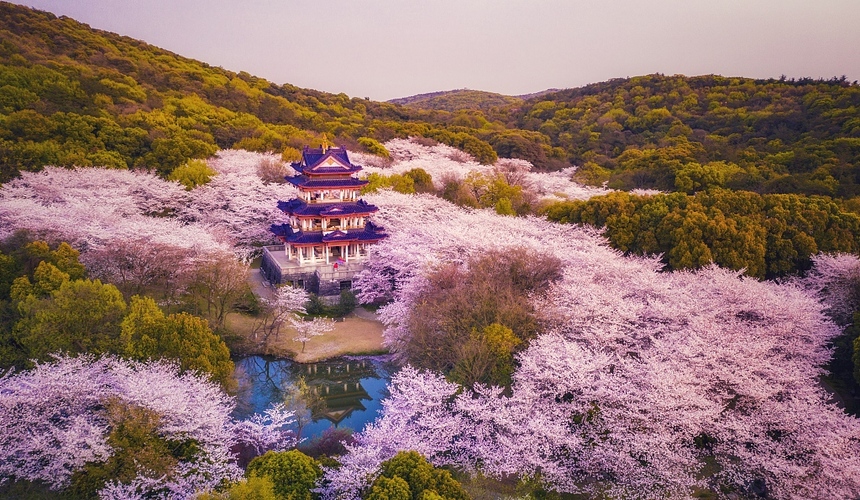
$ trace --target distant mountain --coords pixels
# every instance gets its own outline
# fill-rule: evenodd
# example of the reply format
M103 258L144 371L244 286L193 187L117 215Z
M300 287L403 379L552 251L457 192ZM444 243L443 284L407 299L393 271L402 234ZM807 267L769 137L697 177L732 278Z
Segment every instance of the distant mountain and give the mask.
M541 91L533 93L514 96L523 100L529 100L534 99L559 92L563 89L552 88Z
M476 110L487 111L491 109L523 103L523 98L482 91L465 89L435 92L393 99L386 102L419 109L455 112L463 110Z

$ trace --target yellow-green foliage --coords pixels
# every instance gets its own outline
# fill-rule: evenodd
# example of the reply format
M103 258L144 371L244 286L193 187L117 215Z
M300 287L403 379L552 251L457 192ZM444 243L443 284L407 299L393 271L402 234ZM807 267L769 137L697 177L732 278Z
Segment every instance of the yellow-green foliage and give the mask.
M425 499L468 500L469 496L465 492L459 482L455 480L447 470L436 468L417 452L413 451L405 451L382 463L380 467L380 474L374 481L365 497L368 500L414 500Z
M112 454L103 462L91 462L73 474L71 480L70 492L74 498L95 498L98 491L103 488L108 481L130 482L141 474L154 479L172 473L183 453L192 451L195 445L192 441L181 442L169 441L159 435L160 415L153 410L118 400L111 399L105 402L105 414L110 430L107 441L112 449Z
M186 190L190 191L194 188L208 183L213 176L217 175L217 172L209 167L204 160L190 160L173 170L168 177L168 180L176 181L185 186Z
M196 497L196 500L276 500L279 498L274 491L274 483L267 477L259 477L253 476L232 485L226 492L220 493L213 492L201 494Z
M3 33L0 61L0 183L14 177L19 170L39 170L43 165L153 168L165 176L190 159L207 157L221 147L285 153L285 160L296 160L296 151L326 134L335 143L360 144L382 155L378 140L412 136L429 138L463 150L483 164L493 164L499 156L528 159L539 169L554 170L573 163L582 166L577 178L590 183L625 189L642 187L690 193L716 186L768 193L818 194L846 198L860 197L860 185L854 172L860 165L860 86L843 80L755 80L714 76L693 77L653 75L615 80L543 95L526 101L466 91L442 94L438 99L461 103L421 109L274 84L243 72L235 73L176 55L138 41L95 30L71 20L8 3L0 4L0 29ZM509 212L504 201L497 206L501 213ZM513 199L510 207L520 212Z
M227 388L232 388L234 365L230 357L230 352L223 340L210 329L207 321L202 318L185 313L165 315L152 298L135 296L130 301L128 313L122 321L120 337L124 357L137 360L150 360L165 357L178 360L182 371L196 371L208 374L210 379Z
M384 158L390 158L390 154L388 150L380 143L376 140L368 137L359 137L356 141L360 144L370 153Z
M392 102L419 109L442 110L451 112L479 110L488 111L494 108L511 105L520 105L524 99L490 92L464 89L447 91L418 95L410 97L392 100Z
M314 459L297 450L281 452L268 451L264 455L257 457L250 462L247 468L248 477L265 477L272 481L276 498L283 500L311 500L314 496L310 489L315 488L316 482L322 475L322 470Z
M841 79L821 80L756 80L709 75L697 77L651 75L598 83L547 95L511 109L507 123L539 133L549 140L549 146L563 148L566 157L583 167L577 178L596 185L608 179L610 187L625 189L640 187L694 192L714 185L768 192L799 193L851 197L860 194L860 184L851 172L860 166L860 119L856 118L860 100L860 86ZM514 151L526 151L527 144L513 140ZM490 140L502 157L504 144Z
M58 351L73 354L115 354L129 359L146 360L165 358L176 360L182 370L192 370L207 374L210 379L231 390L234 385L232 375L234 367L227 346L210 328L206 320L186 313L165 315L152 298L133 296L128 305L115 285L85 278L85 269L78 259L78 252L66 243L61 243L53 251L45 241L25 242L26 235L17 235L0 244L11 254L0 253L0 308L6 312L0 319L0 367L23 366L31 360L45 360Z
M618 192L584 201L561 202L548 207L543 211L550 220L572 223L584 223L606 228L606 234L613 246L623 251L638 254L663 254L664 261L672 269L698 268L712 262L724 267L745 271L748 275L761 278L779 276L809 268L811 256L819 252L860 252L860 215L841 211L839 204L829 198L784 194L761 195L749 192L713 189L691 195L680 193L640 197Z
M447 179L441 193L442 197L459 205L471 207L492 208L500 215L522 215L530 212L532 206L525 195L522 185L510 184L502 173L488 175L477 172L470 172L463 180Z
M451 146L461 147L481 161L492 163L496 156L484 136L492 128L484 117L455 117L449 113L414 110L393 105L268 82L244 72L236 73L185 58L128 38L95 30L70 19L3 2L0 6L0 29L3 33L0 60L0 183L14 177L19 170L39 170L43 165L130 167L154 168L165 177L190 159L209 157L219 148L240 148L255 151L285 152L284 159L291 161L305 144L318 144L323 133L338 143L354 144L359 137L380 155L384 149L372 138L417 136L432 137Z
M413 184L415 191L421 193L434 191L434 187L432 177L423 168L414 168L404 173L405 176L409 177L413 180Z
M397 192L405 194L411 194L415 193L414 179L407 174L394 174L387 176L375 173L371 173L367 176L368 184L361 190L361 194L365 194L375 192L380 189L389 188Z

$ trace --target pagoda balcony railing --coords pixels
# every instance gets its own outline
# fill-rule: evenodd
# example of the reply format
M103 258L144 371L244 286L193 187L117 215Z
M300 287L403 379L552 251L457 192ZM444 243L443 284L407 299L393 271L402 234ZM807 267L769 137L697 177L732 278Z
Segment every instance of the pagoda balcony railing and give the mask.
M346 195L342 198L339 196L333 196L311 195L304 198L310 204L319 203L348 202L354 202L358 200L358 196L349 197L351 196Z
M320 224L314 224L316 225L306 226L304 230L300 227L293 227L293 230L298 232L303 230L309 232L313 232L322 231L327 233L329 232L341 230L341 231L354 230L360 230L364 228L364 225L348 225L344 224L338 225L328 225L324 227Z

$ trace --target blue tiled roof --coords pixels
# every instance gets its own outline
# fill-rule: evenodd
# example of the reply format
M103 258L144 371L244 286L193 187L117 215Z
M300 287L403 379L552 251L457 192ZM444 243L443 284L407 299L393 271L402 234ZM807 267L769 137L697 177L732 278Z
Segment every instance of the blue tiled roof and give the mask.
M326 216L368 214L376 212L378 207L369 204L363 200L359 200L355 202L337 203L319 203L309 204L299 198L295 198L288 201L278 201L278 208L288 214L299 216Z
M323 231L303 232L301 231L295 232L288 224L272 225L271 229L274 234L281 239L292 244L310 244L359 241L368 242L378 241L387 237L383 228L368 221L364 229L341 231L334 231L323 236Z
M319 174L355 173L363 169L361 166L351 164L349 160L346 148L309 148L306 146L302 153L302 162L292 163L292 167L299 172L312 175ZM319 166L329 157L335 158L348 168L336 167L329 167Z
M352 177L336 179L320 179L318 178L312 179L305 175L286 176L285 178L288 182L300 188L335 188L342 187L347 188L364 187L369 181L357 179Z

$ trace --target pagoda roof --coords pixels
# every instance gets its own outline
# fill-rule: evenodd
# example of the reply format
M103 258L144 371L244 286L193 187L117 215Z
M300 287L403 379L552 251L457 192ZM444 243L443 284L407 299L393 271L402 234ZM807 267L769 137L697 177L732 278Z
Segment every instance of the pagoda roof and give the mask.
M361 242L371 242L378 241L387 237L383 228L372 223L368 222L363 229L340 231L340 230L325 234L321 231L306 232L300 231L296 231L288 224L272 225L271 230L276 236L281 238L288 243L297 245L327 243L360 241Z
M370 214L377 211L378 207L369 204L363 200L359 200L355 202L335 203L316 203L310 204L298 198L294 198L288 201L279 201L277 206L284 212L291 215L308 217L315 216L344 216L362 214Z
M291 164L292 168L301 174L314 175L351 174L359 172L363 167L351 164L346 148L339 148L335 147L329 148L309 148L306 145L302 152L302 161Z
M341 178L312 178L305 175L298 175L296 176L286 176L285 179L296 187L308 189L315 188L349 188L362 187L368 184L368 180L362 180L351 177Z

